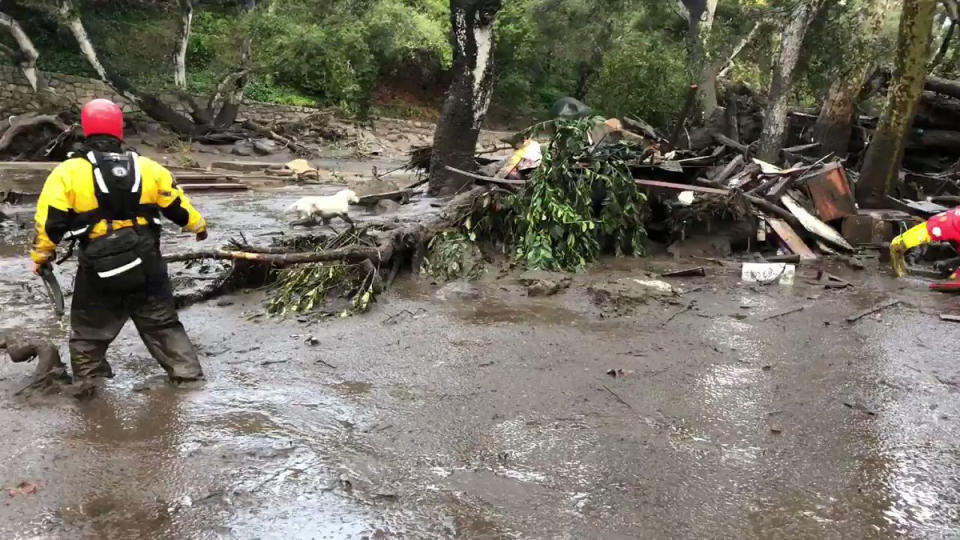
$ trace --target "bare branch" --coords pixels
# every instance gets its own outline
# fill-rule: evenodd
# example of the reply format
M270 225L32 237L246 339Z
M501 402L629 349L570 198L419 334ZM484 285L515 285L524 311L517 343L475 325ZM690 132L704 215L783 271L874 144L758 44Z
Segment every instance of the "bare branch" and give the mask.
M0 25L7 28L18 45L22 53L18 62L24 74L32 88L36 92L38 88L39 80L39 76L36 65L39 55L37 51L29 37L24 31L16 19L4 13L0 12Z

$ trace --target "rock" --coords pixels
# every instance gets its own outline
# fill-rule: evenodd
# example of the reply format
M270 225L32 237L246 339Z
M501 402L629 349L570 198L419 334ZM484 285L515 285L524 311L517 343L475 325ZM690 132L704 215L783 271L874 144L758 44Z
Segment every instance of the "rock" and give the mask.
M246 143L238 143L231 149L231 154L244 157L249 157L253 155L253 151L250 146Z
M270 155L278 151L278 146L274 140L261 138L254 141L253 144L253 151L259 155Z
M723 235L696 235L680 241L675 242L668 247L667 251L670 255L677 256L681 256L696 255L704 257L725 257L730 256L732 252L731 241L730 237Z
M595 284L588 287L588 291L597 305L612 307L616 310L632 307L641 304L646 304L650 299L663 300L679 296L680 292L668 283L659 280L642 278L625 278L604 283Z
M481 291L478 287L464 281L454 281L449 283L437 291L437 297L443 300L457 299L468 300L475 300L481 298Z
M397 211L401 206L399 202L393 200L385 199L377 202L373 208L376 215L381 215L391 213Z
M518 277L518 281L526 287L528 296L534 297L539 296L550 296L570 287L572 281L570 276L563 273L534 270L525 272Z

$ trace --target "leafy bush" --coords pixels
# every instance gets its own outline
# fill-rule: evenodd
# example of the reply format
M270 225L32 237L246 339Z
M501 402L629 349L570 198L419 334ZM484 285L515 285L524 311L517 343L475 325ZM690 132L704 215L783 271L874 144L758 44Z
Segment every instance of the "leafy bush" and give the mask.
M682 106L685 91L689 83L686 73L685 54L682 48L651 36L636 36L618 41L605 55L600 71L591 82L588 97L595 110L609 116L636 115L658 127L666 127L676 120Z
M606 251L619 255L639 256L645 253L646 232L643 225L647 209L645 195L638 190L627 163L636 153L623 143L595 147L589 143L588 134L602 118L578 121L555 121L555 135L548 149L544 151L543 161L523 192L517 195L485 198L464 225L465 230L508 250L513 249L517 259L528 268L567 271L582 270Z

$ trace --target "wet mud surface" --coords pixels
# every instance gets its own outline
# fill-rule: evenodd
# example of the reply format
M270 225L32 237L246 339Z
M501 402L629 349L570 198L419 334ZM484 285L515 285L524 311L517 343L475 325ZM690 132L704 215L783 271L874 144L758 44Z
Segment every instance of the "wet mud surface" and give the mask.
M11 491L0 504L0 538L941 538L960 531L960 371L956 351L960 326L938 320L941 312L960 312L960 298L930 294L917 282L897 281L877 271L841 272L856 288L830 291L803 282L803 268L794 287L739 284L739 266L708 267L709 277L666 280L686 293L614 310L587 292L591 285L687 264L654 258L603 264L556 296L530 299L514 275L491 273L478 283L432 284L424 280L403 279L365 316L305 323L266 318L260 291L186 308L180 315L201 353L208 380L197 388L170 388L129 324L108 354L117 376L89 400L54 397L23 399L11 395L28 380L33 366L0 362L0 484ZM54 320L39 281L25 275L24 244L0 246L0 332L55 337L65 347L65 330ZM299 191L269 197L208 195L193 197L212 223L216 243L242 230L249 236L279 232L285 220L278 213ZM905 303L849 324L844 319L891 297ZM193 241L171 230L166 246L171 251L193 248ZM69 291L70 267L57 270ZM805 310L774 318L765 318L801 305Z

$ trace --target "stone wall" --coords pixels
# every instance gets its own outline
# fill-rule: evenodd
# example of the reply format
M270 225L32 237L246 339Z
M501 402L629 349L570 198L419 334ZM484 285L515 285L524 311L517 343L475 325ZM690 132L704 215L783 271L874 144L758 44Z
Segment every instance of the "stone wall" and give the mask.
M33 92L21 70L17 67L0 65L0 117L4 118L10 115L20 114L38 109L42 100L67 106L74 105L78 107L95 97L103 97L113 100L122 106L127 113L136 113L137 109L98 80L64 74L43 72L42 76L49 86L43 91L47 95L39 95Z
M77 76L42 71L42 76L49 86L39 94L34 93L20 69L13 66L0 65L0 118L26 113L40 108L41 102L55 103L62 107L80 107L89 100L96 98L105 98L110 99L121 105L125 112L133 116L142 115L138 108L117 94L101 81ZM240 113L241 117L266 124L296 121L316 112L315 108L280 105L247 101ZM184 107L177 105L177 109L185 112Z

